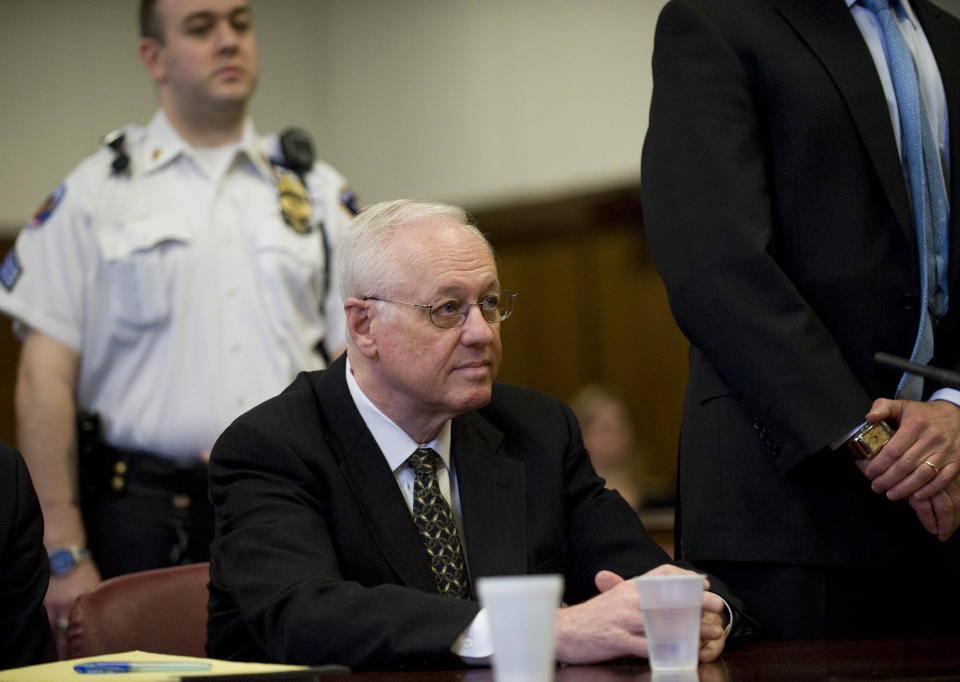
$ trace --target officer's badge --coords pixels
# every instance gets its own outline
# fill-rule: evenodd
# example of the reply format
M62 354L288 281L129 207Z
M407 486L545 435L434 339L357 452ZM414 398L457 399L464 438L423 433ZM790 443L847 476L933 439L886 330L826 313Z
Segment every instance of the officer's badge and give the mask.
M62 199L66 191L66 187L65 183L61 183L45 200L37 210L26 226L31 228L42 226L52 214Z
M280 175L277 182L280 210L285 222L299 234L308 234L310 230L311 204L304 186L295 173L285 172Z

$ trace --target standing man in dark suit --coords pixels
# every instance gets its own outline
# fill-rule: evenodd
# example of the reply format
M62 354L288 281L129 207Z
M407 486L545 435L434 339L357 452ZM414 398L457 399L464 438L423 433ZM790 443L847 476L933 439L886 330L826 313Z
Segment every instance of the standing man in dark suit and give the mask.
M956 393L875 365L875 351L910 357L928 319L933 352L919 361L956 369L960 364L960 211L960 22L925 0L868 6L871 0L674 0L666 5L658 23L653 62L655 86L641 172L644 218L655 262L666 284L675 317L691 344L679 464L678 552L728 582L771 639L960 630L960 537L960 414ZM914 207L927 205L938 184L947 206L940 229L950 241L919 248ZM900 116L922 100L930 147L925 148L926 181L915 186L909 133ZM906 45L908 70L895 70L879 13ZM908 101L894 85L911 72L921 94Z
M47 590L50 572L47 556L43 543L44 524L40 505L25 463L20 453L0 442L0 670L56 660L56 649L43 601Z
M339 663L357 667L435 666L487 659L491 653L485 614L474 599L476 579L488 575L558 573L566 578L565 607L557 612L557 657L565 662L590 662L625 656L646 656L647 646L635 586L625 578L649 571L682 572L644 532L635 514L619 495L606 489L590 465L573 413L563 403L531 391L493 383L501 363L500 323L512 313L516 294L501 289L491 246L458 207L399 200L369 207L346 228L337 253L349 334L348 350L326 371L301 374L286 391L239 418L219 437L211 459L211 490L216 511L216 532L212 550L208 652L215 657L313 664ZM701 661L718 657L735 615L716 594L704 592ZM440 519L422 527L426 516Z

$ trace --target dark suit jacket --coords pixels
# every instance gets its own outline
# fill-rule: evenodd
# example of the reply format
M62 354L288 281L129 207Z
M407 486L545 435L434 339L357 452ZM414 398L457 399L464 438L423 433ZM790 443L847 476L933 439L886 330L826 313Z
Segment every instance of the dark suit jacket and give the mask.
M237 419L216 442L209 471L218 527L212 548L208 653L212 656L306 664L339 663L355 667L457 665L448 648L478 613L478 602L437 595L422 543L394 477L347 391L343 356L326 371L300 375L286 391ZM565 601L575 604L596 594L592 577L602 567L632 577L670 559L644 532L638 518L618 494L606 491L589 463L573 414L560 402L528 390L496 384L490 406L452 420L452 458L458 479L466 553L472 585L484 575L558 573L566 576Z
M44 526L40 506L26 466L20 453L0 443L0 670L56 660L56 651L43 601L47 590L49 577L49 562L43 543Z
M892 503L870 491L868 480L854 467L845 450L833 452L826 446L859 424L875 397L892 397L900 373L878 367L871 358L877 350L909 357L918 324L919 274L912 215L887 105L874 63L847 6L840 0L674 0L663 9L657 30L653 63L655 84L642 168L644 219L654 259L667 287L674 316L692 344L680 450L680 555L690 560L732 560L802 565L877 565L892 553L920 551L932 558L947 550L924 531L905 502ZM947 95L951 139L950 312L937 330L935 364L955 368L960 364L960 281L960 22L924 0L911 0L937 59Z

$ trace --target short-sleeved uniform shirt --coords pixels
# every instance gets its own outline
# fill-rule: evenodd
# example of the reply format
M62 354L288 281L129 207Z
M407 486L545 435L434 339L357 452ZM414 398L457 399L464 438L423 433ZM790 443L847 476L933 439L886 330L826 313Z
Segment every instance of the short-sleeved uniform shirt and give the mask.
M306 174L309 220L286 220L280 206L280 192L293 174L280 166L277 137L258 137L250 121L222 177L212 177L197 154L158 111L147 127L129 126L122 131L130 165L120 173L111 168L118 153L107 146L81 163L56 190L24 228L0 267L0 310L14 318L18 332L25 326L55 338L80 353L77 405L102 416L105 440L116 447L145 450L174 458L193 458L209 448L231 419L283 389L299 371L324 368L320 344L330 353L345 344L345 317L337 286L327 272L326 250L355 212L355 201L341 174L319 161Z

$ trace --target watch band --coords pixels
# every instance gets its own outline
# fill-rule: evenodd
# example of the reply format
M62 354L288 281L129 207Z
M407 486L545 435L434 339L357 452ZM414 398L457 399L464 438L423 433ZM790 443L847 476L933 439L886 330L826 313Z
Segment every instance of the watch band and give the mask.
M91 552L85 547L74 545L69 546L57 547L52 549L49 554L50 568L52 577L62 577L70 574L81 564L92 559Z
M884 420L874 423L868 423L856 432L846 443L852 454L858 459L870 459L875 456L890 439L894 432Z

